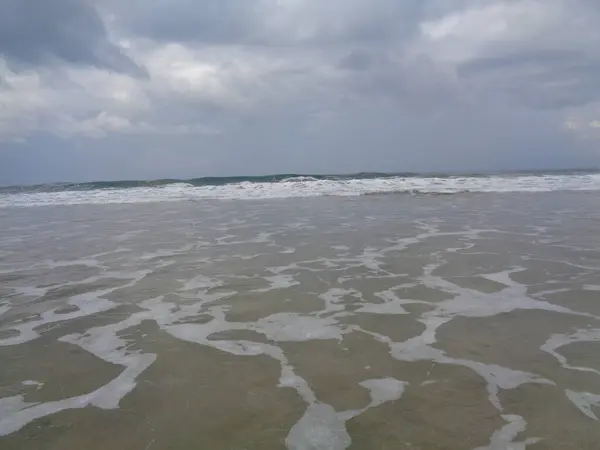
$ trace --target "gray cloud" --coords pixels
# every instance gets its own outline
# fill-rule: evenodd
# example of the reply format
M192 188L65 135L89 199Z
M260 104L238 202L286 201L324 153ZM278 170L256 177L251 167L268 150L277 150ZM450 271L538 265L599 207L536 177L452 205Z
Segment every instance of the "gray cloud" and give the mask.
M186 0L132 0L118 4L120 13L119 24L132 32L160 41L199 42L206 44L265 45L272 46L307 45L344 45L384 41L407 35L414 32L425 4L420 0L375 0L368 2L361 0L332 0L325 2L317 0L309 0L302 2L282 2L275 0L206 0L202 1Z
M485 83L506 94L511 95L536 108L555 109L584 105L600 100L600 55L587 53L577 50L554 50L542 49L517 52L504 55L482 57L465 62L458 67L458 75L468 80L473 80Z
M205 1L183 0L177 0L173 2L162 0L134 0L118 7L122 13L118 20L121 25L135 33L161 41L185 41L196 40L208 43L224 43L245 42L253 39L256 31L260 2L249 2L233 0L209 0Z
M8 60L18 65L36 65L55 64L57 60L75 64L85 64L140 76L145 72L126 55L121 47L110 41L104 22L92 4L85 0L0 0L0 55L4 55Z
M369 70L386 65L389 65L391 62L387 56L383 52L358 49L353 49L342 57L339 62L339 67L343 69L359 71L364 71Z
M309 172L491 170L599 165L598 138L600 134L600 6L593 0L329 0L281 1L271 0L53 0L0 0L0 51L8 63L0 58L0 166L16 168L0 173L0 182L60 179L178 177L274 172ZM148 70L148 78L139 78L133 60Z

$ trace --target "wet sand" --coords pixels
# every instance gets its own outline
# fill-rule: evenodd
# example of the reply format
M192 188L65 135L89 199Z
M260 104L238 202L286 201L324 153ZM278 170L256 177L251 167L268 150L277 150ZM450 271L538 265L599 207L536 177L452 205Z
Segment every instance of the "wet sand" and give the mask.
M0 449L287 449L295 450L346 449L596 449L600 444L600 245L598 200L592 193L529 194L299 199L263 202L209 201L126 206L77 206L0 210Z

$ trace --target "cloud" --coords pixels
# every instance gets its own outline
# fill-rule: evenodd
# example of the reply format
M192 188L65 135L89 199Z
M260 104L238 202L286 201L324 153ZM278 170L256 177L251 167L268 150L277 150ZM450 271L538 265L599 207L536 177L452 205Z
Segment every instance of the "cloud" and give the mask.
M126 55L124 49L110 40L104 22L92 3L85 0L1 0L0 5L0 53L12 64L29 66L56 64L61 61L73 64L89 65L139 76L145 73L131 58Z
M597 146L600 139L600 102L596 102L581 108L573 108L566 113L566 118L564 122L564 128L572 135L579 140L591 142L594 149L597 153Z
M600 53L597 46L600 36L595 25L600 20L599 9L586 1L549 0L544 2L536 0L516 1L492 2L450 14L421 26L423 37L421 45L437 59L455 67L461 83L468 85L480 95L486 96L490 94L522 102L531 108L558 109L590 103L597 100L599 83Z
M318 0L289 1L267 0L246 1L242 0L207 0L203 1L185 0L132 0L128 2L118 3L119 13L118 24L134 33L159 41L180 42L196 42L213 45L238 45L275 46L353 44L369 42L379 42L410 33L418 23L414 18L424 6L421 0L375 0L368 2L361 0L330 0L326 2Z
M61 146L69 149L69 161L93 161L95 178L102 166L108 179L119 175L97 161L101 154L131 169L127 177L172 176L270 172L390 170L472 170L552 166L597 165L599 156L591 137L600 114L600 6L593 0L373 0L285 0L169 0L52 0L0 0L0 165L4 154L28 148L27 156ZM78 174L92 173L90 168L82 167ZM82 148L87 156L73 157Z

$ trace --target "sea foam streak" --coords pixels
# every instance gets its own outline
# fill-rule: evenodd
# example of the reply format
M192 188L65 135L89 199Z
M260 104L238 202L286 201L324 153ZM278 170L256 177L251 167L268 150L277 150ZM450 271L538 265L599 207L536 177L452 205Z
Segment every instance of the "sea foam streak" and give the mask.
M579 174L567 174L503 176L465 176L443 177L392 176L370 177L328 177L318 178L299 176L273 181L254 182L250 181L199 184L180 182L175 183L130 185L119 187L122 183L108 184L101 188L92 183L89 188L73 188L74 185L56 186L52 189L42 186L37 189L24 188L20 191L11 188L0 191L0 207L20 207L87 204L122 204L211 199L267 199L327 196L351 196L393 193L452 194L463 193L577 191L600 191L600 173Z

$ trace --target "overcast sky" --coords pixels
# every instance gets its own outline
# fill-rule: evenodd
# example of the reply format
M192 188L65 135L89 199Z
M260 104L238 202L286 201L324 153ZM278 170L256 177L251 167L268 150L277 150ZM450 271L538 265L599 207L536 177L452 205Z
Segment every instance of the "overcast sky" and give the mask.
M238 174L355 172L360 171L473 171L600 166L600 0L0 0L0 184L93 180L213 176Z

